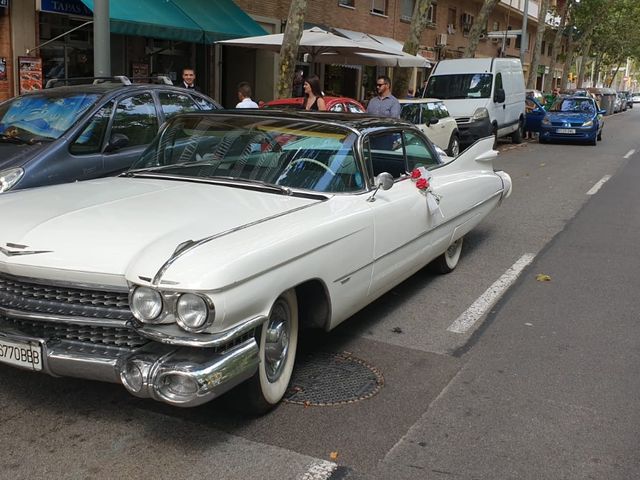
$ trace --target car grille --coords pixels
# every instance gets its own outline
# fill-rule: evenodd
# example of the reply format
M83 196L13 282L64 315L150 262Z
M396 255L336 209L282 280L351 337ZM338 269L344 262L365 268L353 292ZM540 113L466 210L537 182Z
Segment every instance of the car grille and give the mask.
M552 122L552 126L557 127L579 127L583 126L583 121L578 121L580 122Z
M456 120L457 124L461 124L470 123L470 117L458 117L454 120Z
M8 327L28 336L49 340L62 340L78 342L86 344L126 348L135 348L145 344L150 341L136 334L134 330L125 328L88 325L84 325L25 320L8 317L0 314L0 328Z
M64 286L40 284L4 274L0 274L0 307L32 313L118 320L132 320L133 316L129 308L127 292L104 291Z
M136 333L134 329L125 327L125 322L135 319L129 308L127 292L99 290L73 286L46 284L5 274L0 274L0 328L8 328L26 335L47 340L59 340L79 342L85 345L133 348L143 345L150 341ZM57 317L67 317L62 321L48 320L46 316ZM24 314L38 316L40 318L25 318Z

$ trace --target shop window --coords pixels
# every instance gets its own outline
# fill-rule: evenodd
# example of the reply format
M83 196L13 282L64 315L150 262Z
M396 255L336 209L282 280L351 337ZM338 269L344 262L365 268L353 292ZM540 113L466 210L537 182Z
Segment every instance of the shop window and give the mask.
M160 92L159 97L162 110L166 119L168 119L180 113L192 112L199 110L192 98L185 94L181 94L170 92Z
M386 15L387 13L387 0L372 0L371 9L371 13L382 15Z
M105 133L113 108L113 101L106 105L96 112L87 125L76 139L70 146L70 152L77 155L101 153Z
M145 93L138 95L126 98L120 101L116 109L115 116L111 132L112 136L117 133L126 135L129 140L128 147L143 145L150 143L157 131L158 125L156 112L152 97L150 93Z

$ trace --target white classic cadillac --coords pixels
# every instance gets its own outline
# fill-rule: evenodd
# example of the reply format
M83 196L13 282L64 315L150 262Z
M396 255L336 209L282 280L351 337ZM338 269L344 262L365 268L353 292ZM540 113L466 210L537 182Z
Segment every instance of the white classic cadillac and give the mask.
M120 383L134 395L190 407L209 401L241 383L248 406L257 413L273 408L285 395L295 362L299 325L331 329L431 261L442 272L451 271L459 261L463 237L511 192L511 180L506 173L492 170L493 138L481 140L455 159L444 163L420 130L405 122L370 117L269 111L179 115L170 121L132 169L119 177L0 194L0 362L28 370Z

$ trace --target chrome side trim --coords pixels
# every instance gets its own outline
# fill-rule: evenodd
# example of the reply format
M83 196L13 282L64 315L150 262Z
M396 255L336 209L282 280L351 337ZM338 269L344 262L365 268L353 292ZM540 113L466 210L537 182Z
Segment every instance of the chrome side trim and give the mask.
M160 268L154 277L151 284L155 287L159 285L163 275L174 262L181 257L192 250L202 245L211 241L241 230L290 214L311 207L328 200L326 199L310 203L299 207L251 222L216 234L187 244L182 248L177 250Z
M130 328L132 325L129 320L111 320L102 318L65 316L46 314L41 314L21 311L0 307L0 314L13 318L24 320L43 321L60 324L84 325L89 326L115 328Z
M187 334L178 336L165 333L154 327L145 326L134 329L138 334L151 340L165 344L195 347L202 347L207 348L224 346L235 338L240 336L256 328L261 325L267 320L266 316L261 315L253 318L222 332L211 334L201 333L194 335Z

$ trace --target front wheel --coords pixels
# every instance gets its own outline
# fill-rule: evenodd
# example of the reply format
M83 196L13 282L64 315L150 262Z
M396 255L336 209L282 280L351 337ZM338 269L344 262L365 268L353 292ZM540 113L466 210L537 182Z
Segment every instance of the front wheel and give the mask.
M524 122L520 119L517 129L512 133L511 138L513 143L516 144L520 144L523 142Z
M452 133L449 144L447 152L448 155L452 157L456 157L459 155L460 151L460 144L459 140L458 135L457 133Z
M602 130L600 130L597 135L597 140L600 141L602 140Z
M298 339L298 306L295 291L292 289L285 292L277 298L272 307L268 318L259 331L258 339L259 343L259 358L260 362L258 371L246 384L243 394L246 395L247 409L250 413L263 414L275 407L283 397L288 387L294 366Z
M459 261L461 254L463 242L463 236L450 245L444 253L432 262L432 269L437 273L445 274L453 271L456 267Z

